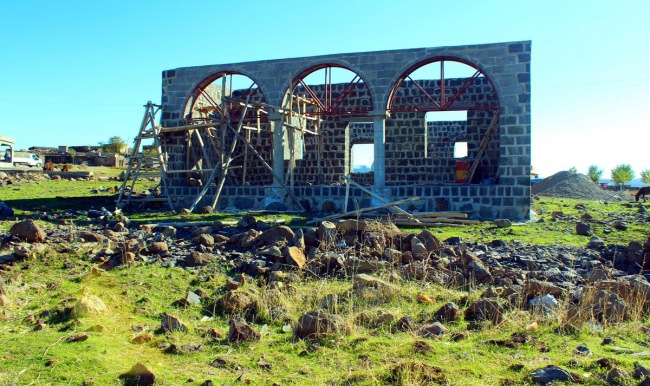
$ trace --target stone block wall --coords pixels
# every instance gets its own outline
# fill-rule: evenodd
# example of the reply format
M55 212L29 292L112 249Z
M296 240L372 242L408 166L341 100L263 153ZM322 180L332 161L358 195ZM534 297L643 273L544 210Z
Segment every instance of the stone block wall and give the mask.
M491 79L479 77L460 97L458 104L485 104L486 110L468 111L466 124L424 122L424 112L398 112L396 107L423 102L410 83L405 81L394 96L391 116L385 120L385 194L390 200L418 196L422 199L408 206L427 211L443 210L464 211L477 218L496 218L527 219L530 211L530 162L531 158L530 81L531 45L529 41L476 45L384 51L181 68L163 71L162 124L165 128L184 124L183 112L190 93L201 81L222 71L250 76L261 90L265 103L280 106L286 92L288 74L298 74L326 63L336 64L360 75L365 83L357 86L348 101L351 106L362 106L369 110L366 123L361 118L363 129L347 122L344 116L324 117L320 137L306 135L304 139L304 156L296 162L294 196L308 204L311 209L321 210L324 202L338 210L344 207L345 187L337 186L341 175L348 173L351 146L355 143L374 143L377 117L386 116L389 97L400 74L419 63L438 57L453 58L472 63ZM221 196L221 207L264 208L273 180L272 175L250 151L244 158L244 147L239 144L233 165L246 167L246 181L235 170ZM452 136L468 142L468 159L473 159L495 112L486 107L497 104L500 115L498 131L492 136L479 165L477 180L467 185L455 183L455 163ZM199 159L188 159L185 132L165 135L163 145L168 154L170 169L183 170ZM170 191L180 206L197 195L200 188L189 186L180 173L171 173ZM269 122L261 134L254 133L251 142L269 165L273 165L273 139ZM449 96L464 85L465 79L446 79L445 89ZM372 185L376 182L373 173L356 173L351 176L364 185ZM417 80L434 94L439 89L433 81ZM362 205L371 205L367 195L351 190L351 195L361 199ZM341 92L340 85L333 85L336 92ZM494 184L480 184L489 178ZM211 196L213 187L205 196Z

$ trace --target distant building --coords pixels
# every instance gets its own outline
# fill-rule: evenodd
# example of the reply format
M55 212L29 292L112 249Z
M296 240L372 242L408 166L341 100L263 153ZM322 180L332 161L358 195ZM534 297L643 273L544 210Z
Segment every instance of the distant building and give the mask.
M108 153L104 153L99 146L60 146L57 148L32 146L28 149L47 162L52 162L56 164L85 164L92 166L125 167L125 156L121 154ZM69 152L72 148L75 152L74 159Z

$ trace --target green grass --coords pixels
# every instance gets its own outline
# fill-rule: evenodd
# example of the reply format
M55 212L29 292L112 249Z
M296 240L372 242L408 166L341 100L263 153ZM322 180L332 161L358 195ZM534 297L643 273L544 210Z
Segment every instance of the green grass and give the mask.
M632 373L634 361L650 368L648 357L633 358L629 353L647 351L648 337L642 327L650 324L641 311L633 320L622 323L597 323L586 315L577 329L568 327L569 310L566 305L554 316L533 315L515 308L507 311L507 320L501 325L484 324L480 329L469 329L466 321L445 324L449 331L437 340L398 330L396 322L376 323L379 314L391 313L397 319L410 314L418 323L430 320L434 312L450 300L462 306L479 297L482 288L470 292L436 286L425 281L400 281L393 291L377 296L363 296L354 292L348 279L322 279L306 275L275 290L260 279L250 279L241 290L255 298L256 320L250 325L263 336L259 342L231 345L226 338L230 315L210 306L223 295L229 268L215 261L199 269L164 268L157 264L138 263L107 271L99 270L92 258L95 245L72 242L67 245L48 244L43 254L0 271L0 278L7 303L0 309L0 384L92 384L103 385L120 384L118 377L140 362L156 374L158 385L200 384L209 379L216 384L405 385L432 384L438 375L455 385L530 385L529 373L552 363L580 375L586 384L603 385L606 371L593 364L598 358L614 358L620 368ZM627 231L618 231L610 225L614 219L636 216L641 204L650 209L650 203L607 203L543 197L531 203L542 221L498 229L490 222L459 228L430 228L440 239L459 236L467 242L486 243L498 239L532 245L587 245L589 237L575 235L575 221L586 212L592 214L595 234L610 244L643 243L650 234L648 222L629 222ZM109 194L91 193L106 181L61 181L0 186L1 199L16 209L19 218L34 216L42 205L60 213L70 208L85 210L115 198ZM282 330L306 312L317 308L322 298L332 293L338 296L338 311L352 326L351 335L315 341L295 339L292 333ZM128 214L136 222L237 220L242 214L180 215L167 212ZM109 308L104 314L75 319L66 313L84 294L99 296ZM176 316L188 325L189 332L159 332L162 312ZM202 306L177 306L178 301L197 289L205 293ZM304 224L305 218L279 215L257 217L265 220L282 219L291 225ZM594 354L586 358L573 352L579 344L586 344ZM67 337L83 331L89 339L79 342L66 342ZM526 334L527 340L521 344L513 343L512 334ZM86 220L74 218L68 226L73 231ZM45 322L45 329L38 331L33 328L40 318ZM170 344L180 348L180 353L165 353ZM418 302L418 294L425 294L433 303ZM143 335L151 340L136 344L132 339ZM8 229L14 221L2 220L0 229ZM613 345L601 345L605 336L614 338ZM42 227L52 227L58 222L37 221ZM191 345L202 347L197 351L182 351ZM389 271L377 274L389 281ZM561 210L561 218L551 215ZM66 268L65 261L75 266Z
M226 339L229 315L210 316L203 306L177 307L172 305L190 290L202 289L212 299L219 298L225 277L222 268L214 264L204 269L214 276L210 281L197 280L200 272L142 264L95 274L82 249L78 255L56 255L19 263L7 278L5 286L11 304L3 308L0 338L0 384L82 384L92 379L97 384L118 384L118 376L139 362L154 372L160 385L182 385L190 379L200 382L210 379L217 384L231 383L239 378L252 384L378 385L390 382L401 384L425 384L421 366L438 366L449 383L462 385L526 384L531 371L552 363L592 379L586 384L605 384L595 380L606 371L593 365L595 360L604 357L616 358L622 368L631 371L635 360L648 367L650 361L620 354L621 348L636 352L646 351L645 336L639 331L645 320L592 328L587 325L573 333L558 334L554 331L562 323L559 318L535 316L515 310L508 313L508 320L498 327L488 324L479 330L468 330L465 322L447 324L449 332L440 339L428 339L397 330L394 323L378 326L362 322L382 312L391 312L397 317L409 315L422 322L447 301L462 302L467 293L441 288L422 282L402 282L392 294L369 300L355 294L346 280L303 280L293 284L293 289L280 291L281 299L292 321L309 310L325 295L335 292L339 297L339 312L354 324L352 335L316 341L297 340L282 331L285 320L264 320L252 325L263 334L259 343L229 344ZM70 307L85 293L101 297L109 309L105 314L78 319L60 317L66 307ZM162 311L177 316L189 326L189 332L162 333L158 331ZM244 288L270 304L270 289L254 279ZM190 344L201 345L200 351L169 354L164 351L171 343L179 347ZM528 341L509 347L500 342L511 342L513 333L528 334ZM594 353L589 357L581 357L573 352L579 344L586 344ZM47 327L41 331L34 331L31 315L37 320L46 314ZM90 335L86 341L69 343L65 339L80 331ZM153 339L144 343L132 343L132 338L146 331ZM434 300L433 304L417 302L417 293L424 293ZM615 346L601 346L605 336L614 337ZM431 349L423 352L415 349L417 342L425 342ZM215 329L221 336L214 340L206 336L209 329ZM209 364L221 357L225 364L218 368ZM77 264L71 269L62 268L63 260ZM537 330L525 331L534 321L540 326ZM458 342L450 339L455 334L465 334ZM271 368L258 365L261 359Z
M430 229L442 240L451 237L460 237L465 241L488 243L494 240L515 241L527 245L553 245L558 244L576 246L586 245L591 237L576 235L575 224L585 212L595 217L591 222L594 234L609 244L626 245L633 241L642 242L648 237L648 224L641 221L627 222L628 230L621 231L614 228L613 223L616 219L625 216L643 216L638 214L641 205L650 210L650 203L637 203L628 201L614 202L606 202L559 198L540 197L531 201L532 208L540 221L520 224L507 228L498 228L490 221L471 226L457 227L438 227ZM23 181L13 185L0 186L0 199L13 208L18 218L33 217L41 213L41 209L47 209L50 214L62 214L68 209L86 211L103 207L114 209L118 195L104 189L121 185L121 181L96 179L88 181ZM203 215L198 213L184 214L162 211L146 211L126 213L131 220L138 223L220 221L232 222L240 218L247 212L235 214L217 212ZM256 217L268 221L281 220L290 225L306 225L307 216L277 214ZM93 167L93 173L106 176L119 174L119 169L102 169L97 173ZM145 181L137 189L142 190L156 186L156 181ZM410 228L404 227L403 231L418 232L422 229L417 227ZM83 222L87 220L83 215L69 220ZM561 218L553 216L554 212L562 212ZM6 223L0 229L7 228Z

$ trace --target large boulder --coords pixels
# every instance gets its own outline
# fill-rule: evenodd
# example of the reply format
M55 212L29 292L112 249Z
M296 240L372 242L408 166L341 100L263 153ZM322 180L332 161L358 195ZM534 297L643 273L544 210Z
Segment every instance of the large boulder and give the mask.
M17 237L22 240L24 240L31 243L36 242L43 242L46 237L45 233L32 219L28 219L23 221L13 224L9 231L10 234Z

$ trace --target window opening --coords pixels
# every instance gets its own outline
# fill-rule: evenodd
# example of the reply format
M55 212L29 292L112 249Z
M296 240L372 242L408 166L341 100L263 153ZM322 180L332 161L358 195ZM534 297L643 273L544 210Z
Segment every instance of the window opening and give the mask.
M352 173L366 173L374 171L373 169L374 163L374 143L360 143L356 144L352 144L351 151L351 167Z
M454 144L454 151L453 156L455 159L459 159L466 158L468 154L468 146L467 141L456 141Z

